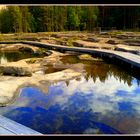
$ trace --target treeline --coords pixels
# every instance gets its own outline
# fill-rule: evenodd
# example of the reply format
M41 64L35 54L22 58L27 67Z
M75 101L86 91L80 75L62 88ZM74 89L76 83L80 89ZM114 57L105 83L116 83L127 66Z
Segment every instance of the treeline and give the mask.
M100 20L100 26L105 27L116 27L118 29L133 29L138 30L140 27L140 7L138 6L116 6L118 7L114 6L110 7L105 6L103 7L99 7L100 9L100 16L99 14Z
M0 11L0 30L2 33L17 32L34 32L53 31L58 31L77 30L90 30L95 26L97 26L97 19L99 12L97 7L77 7L55 6L33 6L29 7L25 6L7 6L7 8Z
M24 32L44 32L48 31L49 32L58 31L62 31L77 30L81 31L85 30L89 31L93 31L95 27L99 27L106 28L114 27L117 29L138 29L140 25L140 7L110 7L98 6L100 7L92 6L7 6L7 7L1 10L0 11L0 32L3 33L12 33L17 32L15 33Z

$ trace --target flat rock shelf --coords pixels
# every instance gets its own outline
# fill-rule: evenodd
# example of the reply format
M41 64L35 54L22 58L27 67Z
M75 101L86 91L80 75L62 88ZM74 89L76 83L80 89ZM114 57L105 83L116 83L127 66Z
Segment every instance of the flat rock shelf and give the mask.
M20 43L26 44L33 45L46 48L55 49L57 50L72 51L84 53L88 53L93 54L95 53L105 56L112 58L114 58L120 61L125 62L131 65L132 68L133 66L139 68L140 68L140 56L138 55L127 52L113 51L113 50L97 49L86 48L76 47L70 47L59 45L50 44L37 42L28 41L24 41Z
M140 67L140 55L133 54L128 52L116 51L112 50L100 49L87 48L77 47L70 47L61 45L57 45L46 43L39 42L35 41L20 41L18 42L0 42L0 44L4 44L19 43L31 45L37 46L43 48L51 49L61 51L72 51L84 53L95 54L99 54L101 56L105 56L110 58L114 58L122 62L123 62L127 63L131 65L132 68L133 66L139 69Z
M23 125L9 119L5 117L0 115L0 134L3 135L42 135L42 134Z

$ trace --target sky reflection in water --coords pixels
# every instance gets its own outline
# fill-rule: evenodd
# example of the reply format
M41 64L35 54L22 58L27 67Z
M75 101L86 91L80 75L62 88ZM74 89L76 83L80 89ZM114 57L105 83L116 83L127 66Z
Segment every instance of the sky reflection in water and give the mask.
M86 76L81 76L80 78L72 80L66 82L62 82L56 83L48 87L50 92L46 93L42 93L39 89L31 87L27 87L23 88L20 95L17 99L15 103L7 107L0 108L0 114L36 130L43 133L50 134L59 133L68 134L79 134L83 133L92 134L98 134L102 133L107 134L116 134L125 133L129 134L140 133L140 87L138 84L138 80L127 74L123 75L121 71L119 72L114 68L114 73L111 72L111 67L107 64L108 67L106 79L101 78L104 77L103 72L97 76L97 71L96 73L92 72L92 76L88 71ZM96 74L96 80L92 79ZM119 73L119 76L116 76L116 73Z

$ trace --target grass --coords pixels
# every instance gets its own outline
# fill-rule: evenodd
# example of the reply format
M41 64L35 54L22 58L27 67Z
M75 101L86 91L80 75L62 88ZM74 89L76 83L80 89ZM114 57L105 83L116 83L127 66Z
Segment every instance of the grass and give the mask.
M67 45L73 47L73 41L78 40L80 38L78 37L71 37L73 38L69 38L67 41Z
M83 54L78 57L82 60L87 60L100 61L104 61L100 58L94 57L91 55L87 54Z
M124 33L123 31L111 31L107 34L112 35L120 35Z
M79 57L82 59L92 59L92 56L88 54L83 54Z
M0 34L0 41L3 41L4 40L3 35L4 34Z
M30 64L34 64L37 60L34 58L30 58L32 59L25 61Z
M75 36L79 34L77 33L87 34L87 32L69 31L65 31L67 32L46 32L30 33L14 33L4 34L0 34L0 41L17 41L24 40L35 41L39 41L41 37L42 38L48 37L54 34L70 34L74 37L62 38L64 37L60 38L56 38L56 41L66 42L68 46L71 46L69 47L73 46L73 41L77 40L81 38L82 39L81 37ZM129 31L125 30L115 30L117 31L112 31L108 32L108 35L113 36L124 34ZM140 32L136 31L132 31L135 32L133 33L140 34Z

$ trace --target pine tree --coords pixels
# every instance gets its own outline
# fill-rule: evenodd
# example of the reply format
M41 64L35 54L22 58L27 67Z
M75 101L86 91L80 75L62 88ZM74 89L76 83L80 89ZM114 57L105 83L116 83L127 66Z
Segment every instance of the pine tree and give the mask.
M77 30L75 29L79 28L80 22L78 15L76 12L76 11L75 7L68 7L67 13L68 11L67 16L67 22L68 30Z
M12 23L12 31L17 33L22 32L22 15L19 7L17 6L8 6L8 12L9 12Z
M32 15L29 11L29 10L27 6L20 6L20 10L22 15L22 31L25 32L33 32L34 30L34 19Z
M0 12L0 32L5 33L13 32L12 27L12 22L10 13L9 13L8 9L2 9Z

